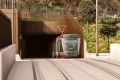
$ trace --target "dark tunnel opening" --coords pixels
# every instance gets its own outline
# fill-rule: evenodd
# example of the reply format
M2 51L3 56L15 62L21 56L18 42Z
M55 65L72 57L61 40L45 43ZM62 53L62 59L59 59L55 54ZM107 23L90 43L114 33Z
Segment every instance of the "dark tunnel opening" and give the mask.
M43 34L39 35L23 35L21 44L22 50L21 57L24 58L51 58L52 56L53 47L51 46L53 46L53 42L55 42L56 37L60 35L57 34Z

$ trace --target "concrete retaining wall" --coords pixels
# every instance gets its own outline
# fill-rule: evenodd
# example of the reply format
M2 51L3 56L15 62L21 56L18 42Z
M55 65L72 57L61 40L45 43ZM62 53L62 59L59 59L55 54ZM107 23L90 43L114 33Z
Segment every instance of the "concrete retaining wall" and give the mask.
M117 44L111 44L110 47L110 57L113 59L120 60L120 44L119 44L115 43Z

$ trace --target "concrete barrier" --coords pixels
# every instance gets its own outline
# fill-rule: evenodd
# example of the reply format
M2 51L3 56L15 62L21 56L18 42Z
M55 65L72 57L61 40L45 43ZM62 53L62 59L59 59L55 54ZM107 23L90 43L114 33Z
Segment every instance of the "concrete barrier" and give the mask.
M12 67L15 62L15 58L16 50L15 45L10 45L10 46L3 48L5 49L0 50L0 80L7 80L7 77Z
M111 44L110 47L110 56L111 58L116 60L120 60L120 44L114 43L116 44Z

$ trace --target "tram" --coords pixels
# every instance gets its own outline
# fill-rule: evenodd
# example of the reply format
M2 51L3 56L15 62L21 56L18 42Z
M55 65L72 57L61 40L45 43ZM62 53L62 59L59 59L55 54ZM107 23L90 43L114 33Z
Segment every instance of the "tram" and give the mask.
M80 36L77 34L63 34L59 36L58 36L55 41L54 50L53 54L51 55L54 57L66 58L70 58L77 57L80 53L79 54L80 50L79 52L80 48Z

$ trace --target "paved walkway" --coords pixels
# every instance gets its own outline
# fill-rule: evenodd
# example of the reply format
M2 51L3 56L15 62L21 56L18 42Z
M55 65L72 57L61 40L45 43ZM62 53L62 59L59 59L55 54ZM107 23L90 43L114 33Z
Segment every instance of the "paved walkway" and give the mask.
M85 53L85 56L83 57L88 58L110 58L110 53L99 53L99 57L98 55L97 57L95 53Z

